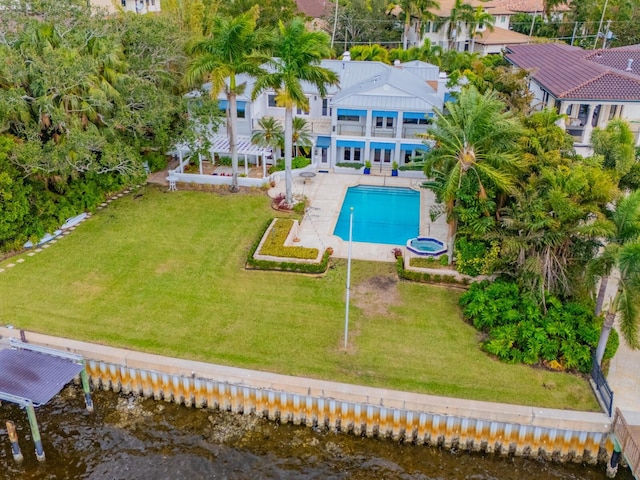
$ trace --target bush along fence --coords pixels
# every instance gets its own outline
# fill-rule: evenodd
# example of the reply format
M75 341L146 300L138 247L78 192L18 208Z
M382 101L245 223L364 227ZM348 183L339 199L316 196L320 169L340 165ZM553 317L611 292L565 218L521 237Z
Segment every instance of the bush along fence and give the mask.
M183 404L190 407L218 409L248 415L255 415L273 420L374 437L490 453L509 454L562 461L589 462L606 461L613 450L610 419L601 413L575 412L447 398L288 376L171 358L8 329L0 327L0 336L24 336L29 343L67 350L83 355L86 359L86 368L93 387Z
M319 261L316 261L319 254L319 250L302 247L285 246L284 242L293 224L293 220L287 219L274 219L268 221L249 251L246 264L247 269L269 270L316 274L321 274L327 272L332 249L325 249ZM282 226L273 229L281 220L286 230L284 234ZM308 262L310 253L314 253L313 262ZM283 261L275 260L275 253L282 257ZM260 255L269 255L270 259L260 258ZM272 230L274 235L269 235ZM264 251L265 244L268 248Z

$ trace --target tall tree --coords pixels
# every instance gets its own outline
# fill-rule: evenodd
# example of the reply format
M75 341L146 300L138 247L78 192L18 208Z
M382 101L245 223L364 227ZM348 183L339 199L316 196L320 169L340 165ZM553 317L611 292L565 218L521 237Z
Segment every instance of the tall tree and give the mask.
M593 147L593 153L596 155L601 155L603 159L603 167L611 172L618 180L629 172L636 160L635 155L635 139L628 122L621 119L612 119L604 129L596 127L592 133L591 139Z
M292 123L292 142L294 146L295 155L298 156L300 155L300 147L307 147L312 145L312 141L310 133L309 126L307 120L301 117L294 117Z
M271 89L275 91L277 104L285 108L285 149L285 167L286 201L289 205L293 202L292 191L292 159L293 111L294 105L305 110L309 110L309 101L304 92L301 82L307 82L315 86L322 97L327 96L327 86L338 84L338 76L332 71L320 65L321 59L330 55L329 37L323 32L307 32L303 19L296 18L287 24L280 22L277 37L272 51L274 56L269 62L270 72L257 78L252 96L255 100L260 93Z
M467 27L469 31L469 35L471 40L470 51L473 52L475 45L475 37L478 31L478 28L484 27L488 30L492 32L494 31L494 27L495 19L491 14L485 11L483 6L479 6L475 8L473 15L473 19L467 23Z
M469 174L475 177L474 184L479 198L487 199L486 187L490 187L498 191L513 192L515 185L515 175L522 166L514 152L522 128L513 113L504 111L505 106L491 90L481 95L473 85L461 92L456 102L447 102L448 115L436 110L437 118L434 127L428 130L426 137L436 143L424 156L426 176L435 180L427 181L424 185L434 191L439 201L445 204L449 227L449 242L450 263L453 258L453 250L457 225L454 209L463 179Z
M216 17L211 34L208 38L196 42L188 46L188 54L192 57L185 74L185 82L191 86L199 86L203 80L209 80L211 84L211 98L216 99L221 92L225 91L228 103L227 118L227 132L229 138L232 162L232 192L238 192L238 159L236 126L237 122L237 96L243 93L246 87L245 83L238 83L237 76L241 74L247 74L258 78L266 73L260 66L267 58L258 50L264 43L264 35L256 29L257 8L249 12L234 18Z
M276 154L278 149L280 148L284 141L284 133L281 124L273 117L262 117L258 122L259 129L252 134L252 143L253 143L259 146L268 147L272 148L274 159L277 158Z
M610 332L617 314L620 314L620 327L627 343L633 348L640 348L640 340L638 336L640 321L640 312L638 308L640 301L640 191L636 191L618 201L614 210L607 212L614 227L614 231L608 237L601 254L591 263L590 270L593 275L600 278L600 284L596 301L595 314L600 315L605 301L605 297L610 275L613 269L617 268L620 274L618 288L614 297L610 299L596 352L596 361L601 363Z
M455 0L454 4L451 9L449 16L445 19L445 23L447 30L447 36L449 43L449 50L455 50L462 30L465 26L474 22L474 8L463 0Z
M403 49L407 51L408 45L408 37L413 23L421 36L423 31L422 24L423 20L435 20L436 16L432 11L439 9L440 5L438 1L434 0L402 0L389 6L388 11L400 10L400 17L404 23L403 32Z

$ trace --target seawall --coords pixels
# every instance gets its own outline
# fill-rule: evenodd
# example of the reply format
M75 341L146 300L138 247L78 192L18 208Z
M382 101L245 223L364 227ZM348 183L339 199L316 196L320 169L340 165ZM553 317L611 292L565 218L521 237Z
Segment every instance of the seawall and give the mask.
M610 438L611 420L603 413L581 412L493 403L427 395L289 376L172 358L0 327L0 338L14 337L35 344L80 354L86 358L86 368L94 388L109 389L197 407L216 408L242 414L254 414L282 422L324 427L360 435L374 436L464 450L548 458L556 460L594 463L608 458L614 446Z

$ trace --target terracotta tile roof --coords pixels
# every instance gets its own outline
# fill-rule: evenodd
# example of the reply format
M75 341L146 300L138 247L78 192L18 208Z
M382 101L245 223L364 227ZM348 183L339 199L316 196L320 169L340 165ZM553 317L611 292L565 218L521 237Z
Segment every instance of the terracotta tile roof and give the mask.
M494 7L502 7L517 12L528 12L526 13L542 12L544 4L544 0L489 0L485 5L487 9ZM571 10L567 3L559 5L552 10L556 11L566 11Z
M329 0L295 0L299 11L309 17L316 18L322 17L327 9L334 3Z
M531 39L526 35L516 32L497 27L496 26L492 32L488 29L481 33L476 34L475 43L483 45L496 45L519 44L528 43Z
M640 76L613 66L613 54L611 58L611 65L604 63L596 63L591 57L598 53L586 52L580 48L562 44L551 43L547 44L509 45L505 58L517 66L531 71L532 78L557 98L605 100L617 100L640 101ZM601 59L606 58L603 54Z
M629 72L635 75L640 75L640 47L622 47L622 48L599 50L587 55L586 59L592 62L607 66L613 69ZM626 70L631 62L630 70Z
M451 11L455 4L455 0L438 0L439 8L429 9L434 13L440 18L449 17L451 13ZM463 3L469 4L474 7L480 6L484 6L485 2L478 0L467 0Z

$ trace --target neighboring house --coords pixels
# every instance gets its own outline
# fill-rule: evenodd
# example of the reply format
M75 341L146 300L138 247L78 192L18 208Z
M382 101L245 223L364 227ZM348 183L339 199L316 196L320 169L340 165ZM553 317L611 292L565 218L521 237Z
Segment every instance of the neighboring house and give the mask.
M339 86L329 88L327 97L323 99L311 84L303 82L303 88L309 100L309 111L294 110L294 116L305 118L313 141L312 160L320 168L330 168L341 162L356 162L364 164L368 159L379 170L390 170L393 162L403 165L425 147L420 134L425 133L432 120L434 108L443 109L445 94L446 74L440 73L438 67L418 61L392 66L380 62L350 61L348 51L343 60L323 60L321 65L337 73L340 81ZM246 83L245 94L238 96L238 115L237 132L240 137L248 138L253 132L259 129L258 122L261 118L269 116L276 118L283 124L285 109L276 105L275 93L266 91L251 103L250 96L254 82L252 78L242 75L237 78L238 83ZM225 94L221 92L219 99L221 109L226 109L227 105ZM226 128L223 124L218 130L218 134L223 134ZM204 84L204 91L210 89L210 84Z
M296 0L296 4L299 12L303 14L310 19L307 23L308 28L313 31L323 31L327 29L327 24L323 17L333 10L334 6L334 2L327 0Z
M609 120L619 117L628 121L636 137L636 145L640 144L640 47L625 47L603 50L589 51L563 44L551 44L509 45L505 58L511 63L530 72L530 89L534 95L534 108L553 108L560 113L567 115L566 121L561 124L574 138L576 147L586 147L590 145L592 131L594 127L605 127Z
M117 11L120 9L127 11L141 14L161 11L160 4L160 0L89 0L92 6L103 8L112 13Z
M518 44L527 43L531 40L528 36L509 30L510 19L515 12L500 5L492 5L493 2L483 2L479 0L469 0L465 2L475 8L481 7L494 18L493 31L484 25L479 25L476 29L475 39L471 38L471 31L467 25L463 25L455 34L453 41L454 49L458 51L473 51L483 55L501 53L507 44ZM418 29L414 27L410 32L409 39L409 45L414 46L421 45L427 38L434 46L439 46L446 50L451 44L448 34L449 28L449 19L456 0L440 0L440 7L432 12L439 18L434 21L425 23L422 38Z

